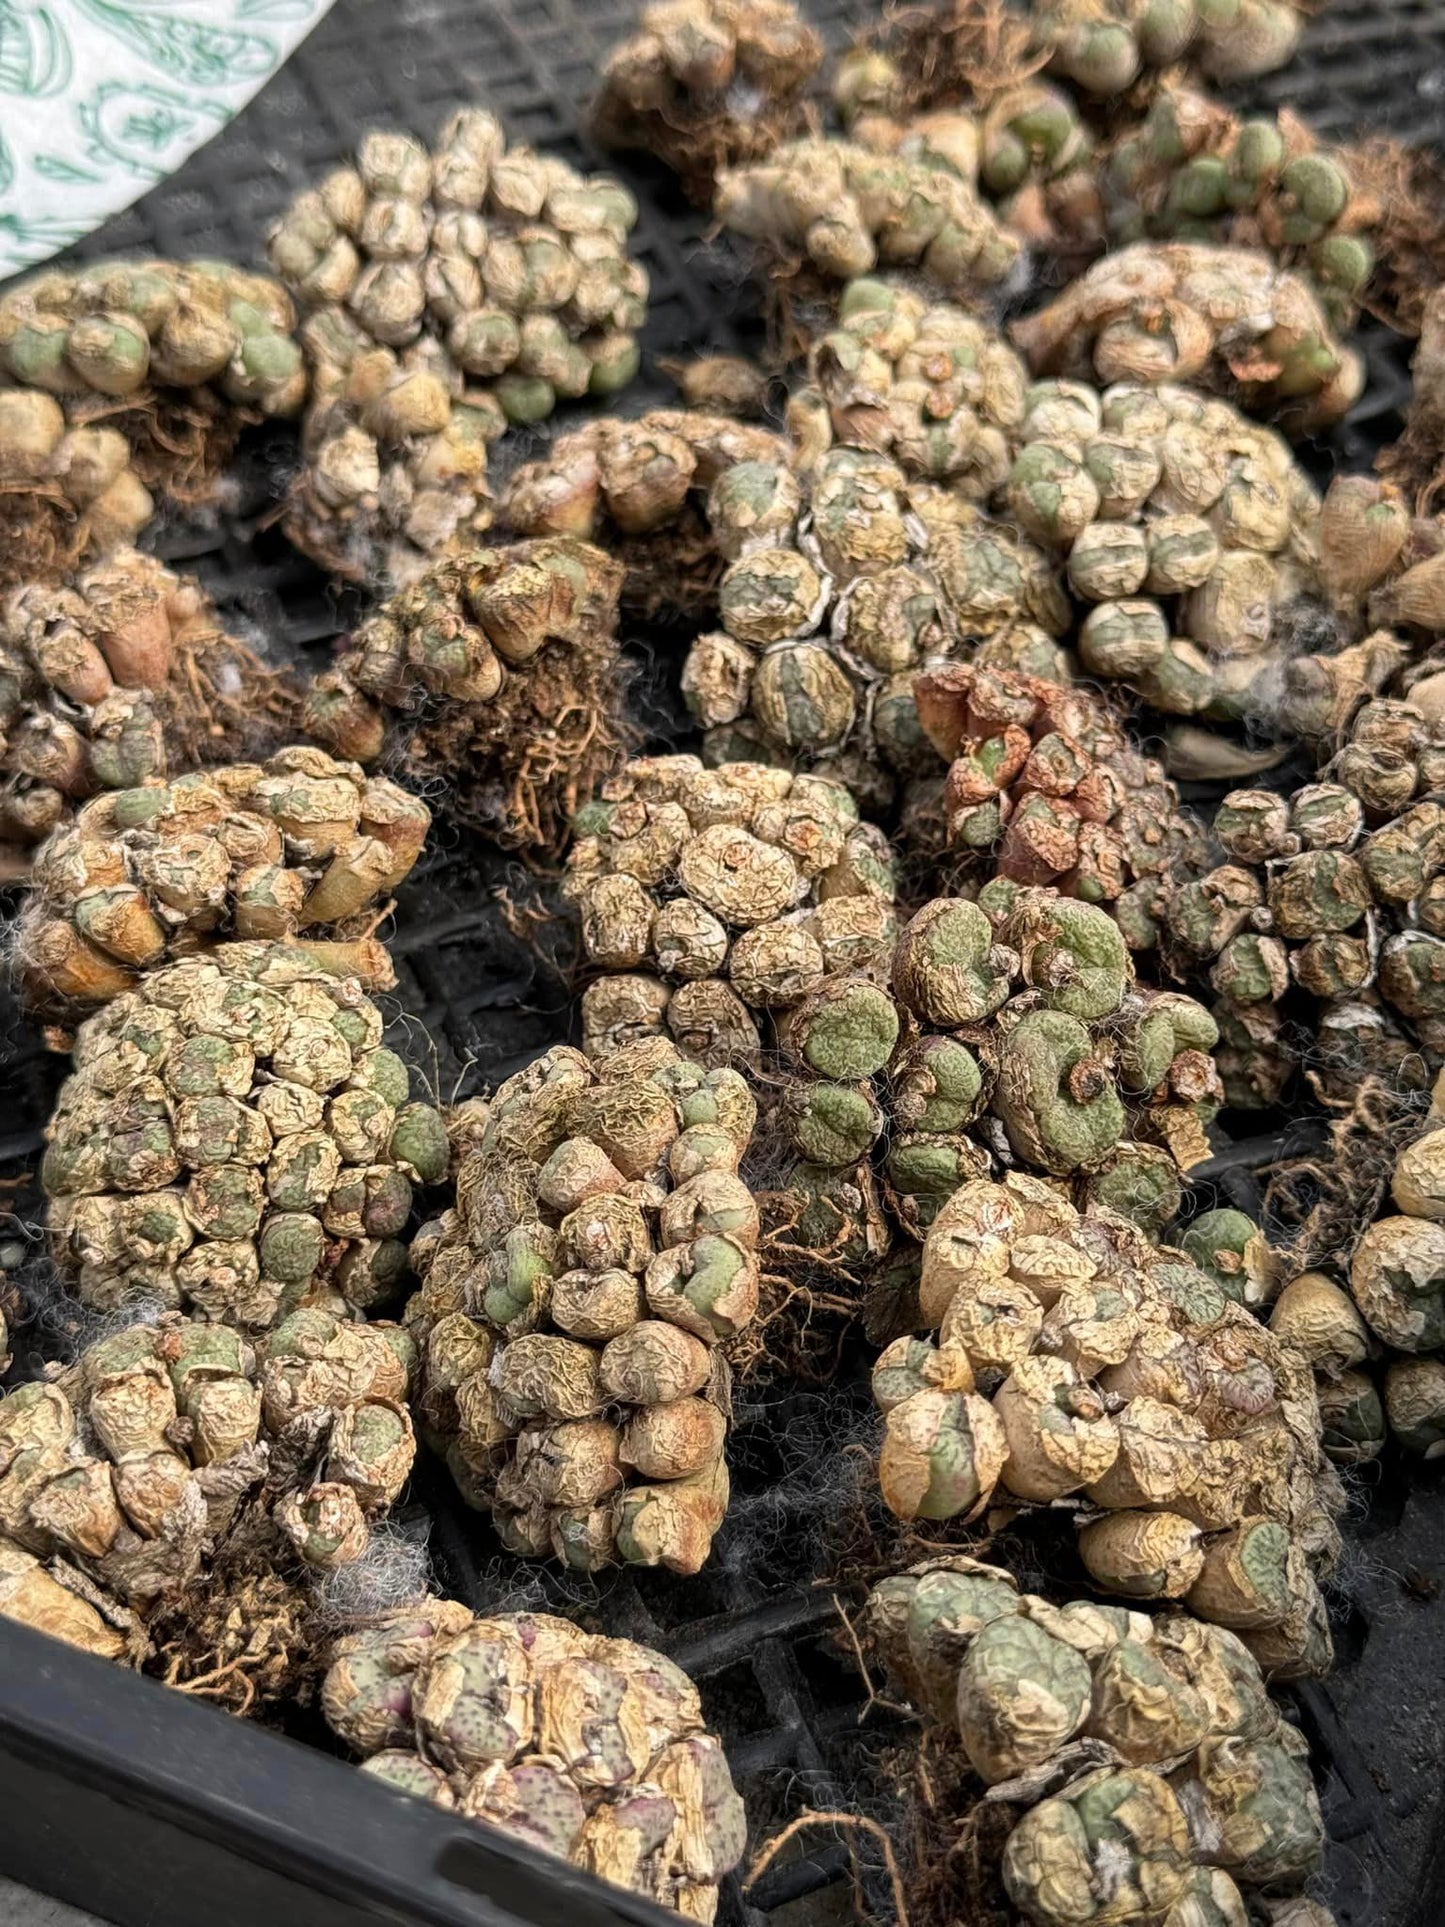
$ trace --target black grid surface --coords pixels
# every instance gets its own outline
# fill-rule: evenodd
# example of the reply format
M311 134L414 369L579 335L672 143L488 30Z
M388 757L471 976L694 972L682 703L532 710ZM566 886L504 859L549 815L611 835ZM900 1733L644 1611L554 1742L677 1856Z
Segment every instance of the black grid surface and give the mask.
M659 1643L699 1678L710 1718L724 1736L759 1839L799 1810L850 1804L891 1734L885 1717L860 1722L862 1691L841 1650L818 1521L818 1458L867 1433L866 1400L856 1374L826 1391L776 1390L741 1398L731 1447L736 1499L709 1566L696 1581L624 1574L570 1593L499 1558L486 1527L459 1508L435 1468L417 1481L447 1584L478 1607L530 1587L614 1631ZM392 123L428 137L458 103L480 100L500 111L513 135L595 164L578 127L602 54L629 25L632 0L342 0L249 107L181 170L76 251L217 255L260 263L265 230L296 192L342 160L367 126ZM1445 1522L1437 1474L1406 1478L1391 1460L1362 1480L1334 1611L1342 1665L1296 1697L1315 1749L1332 1843L1324 1892L1344 1927L1439 1927L1445 1920L1445 1799L1438 1769L1445 1729ZM568 1029L566 988L499 913L499 891L527 887L512 865L448 832L403 892L396 928L396 1041L442 1096L494 1082ZM1255 86L1240 104L1289 106L1325 133L1382 132L1439 141L1445 118L1445 0L1339 0L1310 25L1299 61ZM294 450L286 430L271 430L249 450L224 513L160 530L161 552L201 575L227 615L295 659L318 661L355 606L290 551L270 522ZM625 164L645 210L636 241L654 282L646 344L654 353L736 342L747 329L747 294L726 252L706 245L696 220L660 173ZM847 1848L815 1837L810 1856L773 1870L746 1899L734 1880L724 1894L724 1922L759 1927L846 1918L852 1896ZM9 1008L0 1016L7 1108L0 1134L0 1173L31 1168L62 1065ZM1313 454L1319 469L1364 466L1395 433L1407 389L1402 344L1379 330L1367 337L1371 387L1344 430ZM866 0L806 0L805 9L836 45L880 11ZM1211 1171L1224 1197L1247 1201L1252 1167L1281 1152L1279 1142L1238 1148ZM656 398L644 382L628 405Z

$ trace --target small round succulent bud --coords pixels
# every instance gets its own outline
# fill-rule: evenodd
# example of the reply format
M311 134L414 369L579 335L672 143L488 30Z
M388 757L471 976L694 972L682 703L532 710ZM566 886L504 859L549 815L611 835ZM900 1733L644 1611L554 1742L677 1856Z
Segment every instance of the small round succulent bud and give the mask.
M1408 1452L1431 1460L1445 1452L1445 1365L1435 1357L1392 1360L1386 1371L1384 1385L1384 1414L1391 1432Z
M1117 1772L1100 1768L1028 1811L1010 1835L1004 1849L1003 1878L1012 1902L1042 1927L1065 1927L1072 1922L1108 1919L1096 1903L1101 1868L1109 1868L1110 1912L1147 1914L1171 1907L1185 1892L1191 1860L1189 1827L1182 1808L1166 1780L1145 1768Z
M924 1390L903 1401L887 1413L879 1473L884 1499L900 1518L942 1519L974 1514L988 1499L999 1477L1007 1451L1001 1424L989 1404L972 1394Z
M1285 1285L1271 1310L1269 1324L1276 1336L1303 1354L1317 1371L1334 1380L1365 1361L1369 1348L1369 1332L1349 1296L1322 1273L1307 1271Z

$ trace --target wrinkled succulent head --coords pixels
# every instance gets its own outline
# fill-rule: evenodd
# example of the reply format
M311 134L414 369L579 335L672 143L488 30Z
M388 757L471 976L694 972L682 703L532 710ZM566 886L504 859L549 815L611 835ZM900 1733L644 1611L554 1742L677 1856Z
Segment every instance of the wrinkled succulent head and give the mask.
M309 690L304 715L308 732L332 751L368 764L384 759L420 786L444 783L453 810L479 823L495 840L509 847L557 844L572 813L619 761L624 732L616 628L623 571L603 550L564 535L469 551L434 565L387 599L355 632L351 649Z
M1020 1174L965 1183L937 1209L925 1238L918 1290L919 1325L930 1335L900 1341L880 1360L874 1388L885 1417L879 1475L885 1499L900 1516L938 1519L980 1511L1000 1484L1015 1502L1044 1506L1082 1494L1098 1511L1080 1535L1080 1553L1092 1577L1108 1591L1141 1598L1187 1598L1191 1611L1252 1638L1284 1639L1276 1629L1305 1624L1319 1603L1304 1546L1327 1541L1331 1486L1323 1476L1307 1366L1266 1332L1212 1278L1120 1217L1078 1212L1052 1183Z
M377 131L364 137L354 161L296 200L269 236L270 258L307 315L303 331L314 389L305 427L306 465L292 498L289 526L313 553L352 573L412 573L423 559L487 526L486 447L511 424L538 422L563 398L611 394L631 380L639 363L635 334L646 307L647 275L626 251L637 208L626 188L605 177L582 177L562 161L507 146L499 121L481 109L463 109L448 121L431 151L409 136Z
M757 1116L745 1079L732 1068L704 1070L659 1037L588 1057L558 1047L500 1087L456 1175L456 1207L418 1236L413 1259L425 1280L407 1315L424 1346L422 1420L471 1501L488 1505L509 1548L590 1571L617 1560L696 1571L726 1510L727 1372L715 1349L750 1322L758 1304L758 1207L737 1173Z
M307 389L303 358L293 335L295 311L288 295L275 280L220 262L177 263L160 260L105 261L73 270L51 269L12 288L0 302L0 365L12 380L44 391L67 403L93 395L121 400L145 391L213 386L241 413L287 416L297 414Z
M369 938L377 907L419 857L431 820L427 806L395 784L306 746L283 750L263 764L242 764L113 790L88 802L35 853L32 894L16 933L16 961L29 998L40 1006L83 1010L104 1003L174 957L228 940L314 940L318 956L385 989L394 981L381 946Z
M134 464L132 446L117 428L84 424L69 426L61 400L39 388L8 387L0 391L0 474L7 484L0 505L0 527L5 539L4 558L0 563L0 590L14 588L71 565L100 559L135 540L155 512L154 498Z
M843 785L743 762L706 770L696 757L636 759L578 814L565 888L579 915L587 962L604 971L582 995L584 1048L593 1051L648 1035L669 1035L686 1054L709 1064L756 1059L766 1012L785 1012L822 988L830 976L870 964L883 954L895 931L892 860L880 833L858 822L856 806Z
M898 281L870 276L851 281L840 294L835 325L816 339L809 349L809 385L790 400L789 418L801 448L815 458L819 415L838 444L869 447L889 456L910 478L947 483L953 491L982 504L1005 482L1014 443L1024 421L1027 375L1019 358L997 332L958 306L928 300Z
M410 1606L341 1641L321 1695L328 1724L384 1782L489 1826L697 1921L713 1919L718 1884L742 1856L746 1820L719 1741L705 1731L696 1688L661 1654L632 1642L585 1633L569 1622L537 1613L476 1618L452 1602L432 1599Z
M809 270L824 281L847 280L870 273L880 260L918 271L944 294L954 295L994 286L1006 279L1020 256L1020 244L978 196L974 182L977 143L971 116L940 113L902 129L890 152L876 152L856 141L814 137L783 143L761 162L721 171L713 211L727 230L773 255L801 254Z
M1068 630L1069 602L1044 551L1009 523L928 482L909 482L901 448L888 455L839 442L800 474L773 464L742 464L715 486L708 508L712 536L729 561L718 589L720 629L696 639L683 671L683 689L714 762L736 752L728 744L750 741L765 758L847 777L867 802L884 802L897 779L937 776L937 761L920 721L911 684L917 671L969 648L987 661L1067 678L1067 660L1053 640Z
M265 1331L294 1306L309 1303L365 1309L392 1295L401 1280L413 1187L443 1178L449 1155L440 1116L411 1097L408 1069L382 1042L382 1017L354 977L333 974L304 951L278 944L231 944L156 970L79 1028L74 1070L61 1091L42 1166L54 1253L89 1305L113 1311L133 1302L194 1308L215 1321Z
M1013 338L1036 374L1133 383L1186 382L1235 399L1251 414L1279 414L1293 427L1306 433L1339 420L1360 393L1364 370L1357 354L1339 343L1313 290L1300 276L1253 251L1192 241L1138 242L1102 259L1049 306L1013 325Z

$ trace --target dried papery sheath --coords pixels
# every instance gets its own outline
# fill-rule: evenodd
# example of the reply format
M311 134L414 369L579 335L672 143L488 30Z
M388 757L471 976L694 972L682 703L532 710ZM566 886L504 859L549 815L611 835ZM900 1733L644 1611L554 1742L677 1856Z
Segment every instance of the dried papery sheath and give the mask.
M885 264L918 272L944 295L976 294L1006 281L1020 259L1020 241L1003 227L977 191L977 135L970 115L941 113L883 129L878 148L833 137L810 137L784 143L762 161L721 171L713 211L724 228L755 247L782 280L804 275L814 283L847 280Z
M651 153L679 175L694 201L709 203L717 170L764 158L798 122L803 93L823 58L823 42L788 0L655 0L641 9L636 32L608 54L593 115L594 132L609 147Z
M169 1312L89 1345L68 1368L9 1392L0 1402L4 1471L0 1478L0 1612L77 1645L184 1681L225 1661L240 1711L278 1696L315 1665L320 1637L305 1583L365 1554L373 1522L388 1512L410 1473L415 1443L407 1407L417 1355L399 1326L357 1324L318 1307L295 1312L258 1341L234 1329Z
M559 437L541 457L514 470L501 503L502 518L518 535L568 536L597 541L627 566L624 599L644 613L709 606L726 560L704 513L712 490L731 469L742 468L739 484L750 507L750 527L761 536L770 528L790 528L796 507L796 488L789 473L792 456L787 440L764 427L706 409L655 409L634 420L604 417Z
M729 1372L720 1347L753 1319L758 1299L758 1205L736 1172L752 1136L757 1107L744 1079L733 1069L704 1070L660 1037L583 1054L558 1046L497 1089L481 1136L456 1169L454 1205L417 1237L411 1259L424 1280L405 1317L423 1352L421 1424L471 1504L489 1507L507 1548L589 1572L613 1563L655 1565L690 1574L704 1563L729 1499L724 1449L730 1407Z
M627 190L607 176L582 176L559 159L508 146L499 121L483 109L463 109L446 123L432 151L405 133L370 132L353 162L298 198L270 234L270 260L300 304L313 394L302 431L306 464L291 497L287 528L301 547L346 575L408 579L434 554L471 543L488 526L487 445L512 424L534 423L551 414L559 399L611 395L633 378L639 361L635 333L646 311L647 275L626 251L637 208Z
M749 762L708 769L694 756L635 759L578 814L563 890L579 915L584 959L602 973L582 993L583 1048L592 1054L638 1038L668 1034L684 1054L709 1065L756 1061L766 1012L784 1012L838 974L882 958L895 935L893 858L880 832L858 821L857 805L843 785Z
M1246 249L1183 241L1135 244L1103 259L1043 310L1013 325L1013 338L1036 374L1137 383L1192 383L1235 400L1250 414L1276 415L1296 432L1309 433L1338 421L1361 392L1364 370L1357 354L1339 343L1314 292L1296 273L1276 266L1267 255Z
M149 518L154 494L191 502L206 499L244 424L299 413L308 387L291 299L276 280L218 261L173 262L151 259L103 261L47 271L14 285L0 300L0 529L6 539L0 584L46 576L130 542Z
M0 598L0 846L14 845L11 868L23 869L29 847L40 842L96 791L135 788L173 768L232 761L246 752L267 753L295 733L300 693L289 674L269 669L243 644L225 634L199 582L172 572L153 557L122 546L106 561L57 583L29 581Z
M930 1759L960 1752L974 1774L1015 1810L1014 1827L1002 1846L1002 1876L1012 1903L1041 1927L1156 1921L1168 1927L1246 1927L1245 1894L1296 1888L1319 1864L1324 1830L1301 1739L1270 1700L1260 1666L1235 1634L1187 1612L1148 1614L1076 1599L1062 1606L1018 1590L1008 1573L962 1556L936 1557L875 1585L862 1615L861 1642L898 1692L935 1724Z
M411 1099L407 1067L382 1044L382 1016L346 965L350 946L230 943L148 972L78 1028L73 1073L61 1089L42 1166L54 1256L86 1304L104 1312L152 1302L253 1331L267 1331L297 1307L315 1305L347 1316L383 1303L401 1284L413 1185L436 1183L446 1172L449 1151L438 1112Z
M1419 337L1412 364L1413 388L1403 433L1398 442L1381 456L1380 469L1412 499L1432 500L1437 497L1442 473L1442 436L1445 432L1445 292L1436 276L1435 285L1427 287L1418 322Z
M1054 1185L1020 1174L966 1183L938 1207L924 1242L918 1310L942 1357L961 1352L952 1392L936 1389L914 1368L915 1391L901 1381L887 1399L879 1470L884 1498L900 1517L936 1519L976 1515L992 1500L1083 1509L1080 1554L1092 1579L1105 1591L1140 1599L1183 1599L1203 1618L1238 1629L1247 1642L1320 1616L1313 1569L1333 1553L1336 1483L1320 1452L1319 1415L1309 1368L1185 1258L1110 1212L1079 1213ZM1303 1672L1327 1663L1327 1649L1285 1653L1282 1639L1260 1659L1271 1671Z
M370 763L381 760L421 787L443 782L453 807L507 847L555 846L576 809L620 761L622 693L616 631L621 568L597 547L564 536L471 551L432 565L362 622L336 668L315 679L303 715L310 733L337 754Z
M718 1884L742 1857L746 1819L719 1740L706 1731L696 1688L670 1660L641 1644L584 1632L567 1621L537 1613L475 1617L452 1602L428 1598L340 1641L322 1690L321 1707L332 1730L386 1783L496 1829L700 1923L714 1920Z
M410 871L421 853L430 824L429 808L398 785L310 747L297 745L256 764L235 764L166 781L142 779L90 799L36 851L31 870L32 892L16 927L14 955L18 974L31 1006L60 1015L81 1014L136 986L143 972L231 940L296 940L339 974L361 977L372 989L389 989L395 980L383 946L370 935L388 907L389 893Z

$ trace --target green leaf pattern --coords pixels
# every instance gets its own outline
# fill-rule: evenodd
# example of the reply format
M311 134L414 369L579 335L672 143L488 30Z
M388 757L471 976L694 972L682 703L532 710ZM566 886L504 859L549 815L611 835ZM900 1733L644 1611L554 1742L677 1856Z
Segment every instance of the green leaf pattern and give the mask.
M83 236L176 168L249 99L332 4L332 0L0 0L0 279Z

